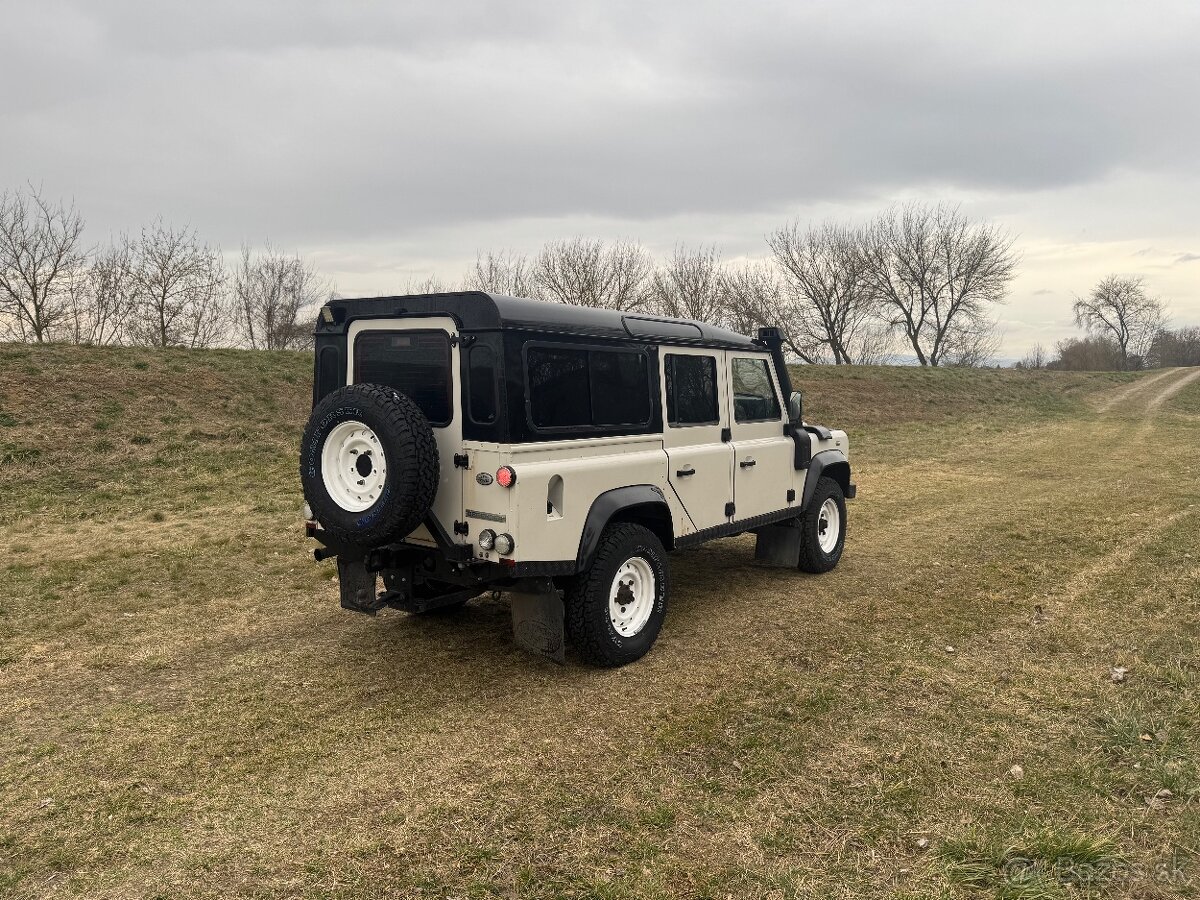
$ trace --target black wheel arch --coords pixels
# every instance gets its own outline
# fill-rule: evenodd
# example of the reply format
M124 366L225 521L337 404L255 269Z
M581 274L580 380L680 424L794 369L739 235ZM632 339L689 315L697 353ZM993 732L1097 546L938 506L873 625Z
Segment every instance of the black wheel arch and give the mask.
M604 530L609 524L617 522L629 522L641 525L654 533L668 552L674 548L674 539L672 515L662 490L655 485L643 484L622 487L603 492L593 501L582 530L576 561L577 571L582 571L590 566Z
M854 490L851 478L851 468L848 459L841 450L828 450L816 454L812 459L807 472L800 510L807 509L821 477L828 477L837 482L842 489L843 495L848 499L854 496Z

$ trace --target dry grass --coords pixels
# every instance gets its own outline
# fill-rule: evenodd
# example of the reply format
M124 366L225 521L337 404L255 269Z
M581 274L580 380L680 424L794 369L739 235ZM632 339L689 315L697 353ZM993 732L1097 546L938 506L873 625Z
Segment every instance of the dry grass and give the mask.
M285 355L0 348L0 478L5 554L0 611L0 894L43 897L492 897L958 897L1187 896L1200 885L1200 673L1198 638L1200 381L1151 407L1185 372L1148 384L1125 377L897 370L804 371L799 379L818 418L855 427L860 488L847 556L837 572L816 579L754 565L750 539L723 541L674 557L675 595L663 638L647 660L616 673L550 665L513 649L504 600L475 603L452 618L356 617L337 608L331 568L312 564L300 535L293 446L307 407L307 360ZM1124 684L1109 680L1114 665L1130 669Z

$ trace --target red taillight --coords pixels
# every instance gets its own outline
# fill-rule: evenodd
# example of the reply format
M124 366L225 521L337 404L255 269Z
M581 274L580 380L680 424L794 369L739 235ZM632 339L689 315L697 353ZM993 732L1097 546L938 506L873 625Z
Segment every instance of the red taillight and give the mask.
M496 482L503 487L508 488L516 483L517 477L515 470L509 466L501 466L496 473Z

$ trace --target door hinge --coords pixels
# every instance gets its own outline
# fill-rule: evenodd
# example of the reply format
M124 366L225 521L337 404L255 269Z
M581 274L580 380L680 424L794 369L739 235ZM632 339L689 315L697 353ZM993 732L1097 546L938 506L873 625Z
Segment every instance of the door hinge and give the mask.
M727 427L723 427L721 431L721 441L726 444L732 440L731 428Z
M453 527L454 534L465 536L469 534L469 526L468 522L455 520Z
M469 458L468 454L464 452L465 453L457 453L453 455L453 462L455 467L465 469L469 468Z
M735 505L733 501L726 503L725 508L725 516L730 517L734 516L735 512Z
M796 491L793 489L788 489L786 496L786 500L790 503L795 501L796 497Z

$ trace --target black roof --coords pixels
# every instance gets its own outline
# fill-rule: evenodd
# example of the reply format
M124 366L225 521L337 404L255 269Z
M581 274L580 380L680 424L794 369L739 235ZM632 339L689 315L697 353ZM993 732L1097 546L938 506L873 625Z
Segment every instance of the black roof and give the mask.
M350 321L359 318L447 315L453 317L464 331L515 330L731 349L765 349L750 337L708 324L631 312L625 313L607 309L585 307L492 294L479 291L460 292L333 300L327 303L335 322L330 323L318 316L317 334L343 333Z

